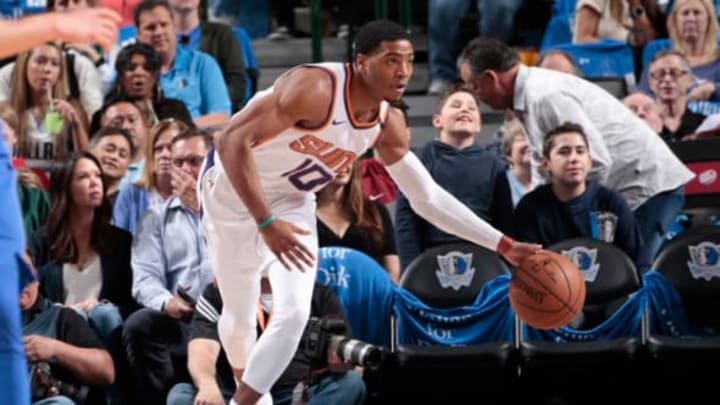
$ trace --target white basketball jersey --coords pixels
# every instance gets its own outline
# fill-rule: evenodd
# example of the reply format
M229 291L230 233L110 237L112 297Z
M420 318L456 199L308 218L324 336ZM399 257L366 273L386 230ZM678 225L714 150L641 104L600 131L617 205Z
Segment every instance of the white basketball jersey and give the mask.
M352 76L350 65L338 63L306 64L304 68L323 69L332 80L334 96L324 123L314 128L290 127L276 136L252 147L253 156L259 172L262 187L267 194L275 196L288 194L312 192L318 190L335 178L337 174L350 168L354 161L374 144L381 131L381 125L386 118L388 107L386 101L381 103L379 117L376 121L368 123L358 123L350 112L350 83ZM273 91L273 86L256 94L251 101L267 96ZM305 100L310 104L314 100Z

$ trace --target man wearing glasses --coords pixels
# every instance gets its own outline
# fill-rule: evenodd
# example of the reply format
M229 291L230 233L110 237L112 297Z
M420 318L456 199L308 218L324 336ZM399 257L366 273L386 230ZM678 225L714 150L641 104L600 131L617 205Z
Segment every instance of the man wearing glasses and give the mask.
M589 178L600 181L605 186L621 194L626 200L638 221L645 244L638 258L638 263L651 264L670 225L684 205L683 186L695 176L675 155L663 140L644 122L612 95L600 87L579 77L551 70L522 66L515 51L497 40L478 38L468 44L460 55L460 74L464 81L473 85L477 96L485 103L498 110L513 109L525 126L533 153L533 168L538 172L544 135L552 129L566 122L578 124L585 130L591 151L592 167Z
M123 333L123 339L137 384L137 391L143 394L136 400L141 404L165 404L165 395L171 386L187 377L187 344L190 332L189 321L194 311L194 301L198 298L204 287L213 281L213 275L208 258L205 242L199 227L199 210L196 192L196 184L203 160L212 146L212 137L203 130L194 128L183 131L175 136L171 142L172 180L173 195L165 203L148 208L141 220L132 248L133 296L144 308L137 311L127 318Z
M693 83L693 78L688 60L681 52L674 50L666 50L657 53L650 62L649 85L660 107L660 114L664 125L659 135L667 142L682 140L684 136L694 133L707 116L693 112L687 108L688 92Z

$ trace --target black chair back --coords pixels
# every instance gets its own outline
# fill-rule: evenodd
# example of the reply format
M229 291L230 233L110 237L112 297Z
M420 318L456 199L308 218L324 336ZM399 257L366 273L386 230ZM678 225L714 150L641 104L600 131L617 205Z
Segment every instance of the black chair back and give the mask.
M641 279L633 262L626 253L614 245L604 241L587 238L574 238L551 245L548 249L564 255L570 259L581 271L586 281L586 297L582 321L576 320L574 326L581 329L591 328L604 321L622 305L631 293L641 288Z
M708 226L678 235L665 246L658 255L653 265L654 269L665 277L678 291L682 298L687 317L693 323L704 326L716 327L720 326L720 311L712 310L720 305L720 227Z
M482 247L469 243L453 243L432 248L424 252L413 260L404 271L399 282L399 286L409 291L429 306L440 308L446 308L472 304L476 298L479 292L486 283L500 275L509 274L509 267L496 253Z

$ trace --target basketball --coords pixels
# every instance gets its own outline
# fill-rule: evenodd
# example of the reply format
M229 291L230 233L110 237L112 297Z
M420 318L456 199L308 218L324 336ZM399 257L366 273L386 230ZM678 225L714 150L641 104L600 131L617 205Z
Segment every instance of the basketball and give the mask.
M509 288L509 297L511 305L518 317L532 327L539 329L554 329L568 324L581 312L584 304L586 293L585 281L580 271L569 259L562 255L554 252L543 250L529 257L516 268L512 276Z

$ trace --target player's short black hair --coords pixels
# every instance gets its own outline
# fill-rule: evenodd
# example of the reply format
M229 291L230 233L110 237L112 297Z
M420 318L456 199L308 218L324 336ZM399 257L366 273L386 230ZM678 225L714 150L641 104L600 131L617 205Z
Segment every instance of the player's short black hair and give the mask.
M383 41L410 40L409 34L404 27L397 23L387 20L374 20L363 25L356 34L353 46L353 58L360 54L364 54L368 55L373 53Z
M143 0L134 7L133 12L133 18L135 27L139 29L139 21L140 15L144 12L152 10L158 7L163 7L169 12L172 18L172 12L170 4L167 0Z

